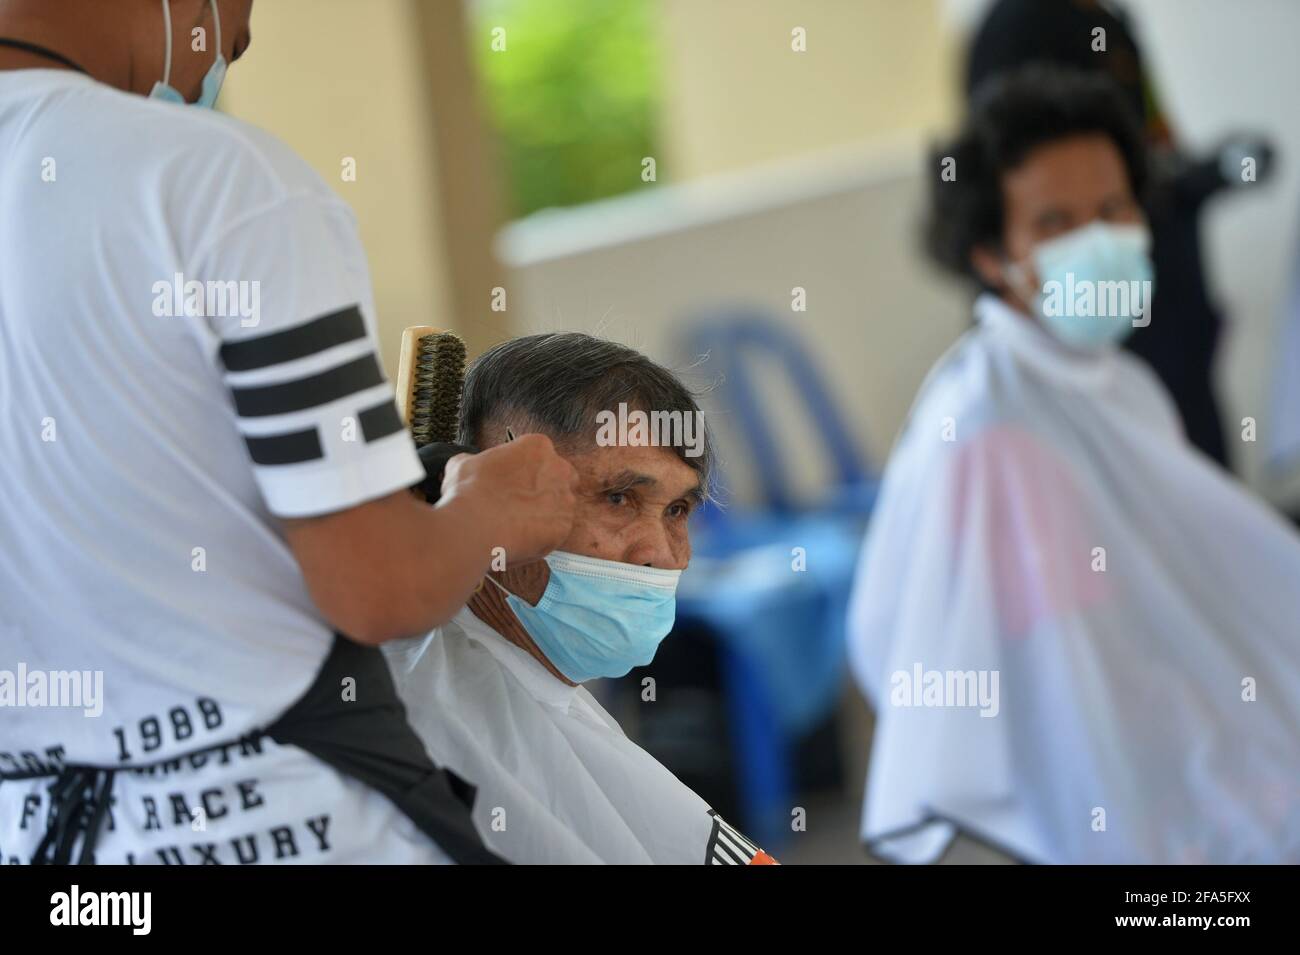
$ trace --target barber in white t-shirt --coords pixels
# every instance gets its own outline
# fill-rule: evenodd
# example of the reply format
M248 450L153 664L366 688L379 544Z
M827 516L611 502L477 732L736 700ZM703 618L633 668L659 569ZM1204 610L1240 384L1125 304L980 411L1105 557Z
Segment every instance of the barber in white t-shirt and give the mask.
M6 0L0 11L0 434L0 861L203 863L492 860L468 821L472 791L433 764L410 728L377 645L442 624L462 606L499 546L515 561L539 557L566 539L572 522L574 471L541 435L450 464L438 507L423 506L405 490L425 476L380 368L367 263L350 210L286 147L262 132L209 110L226 69L248 46L251 0Z
M706 802L629 737L581 684L603 677L619 677L649 662L674 623L676 582L690 560L689 516L705 498L712 457L701 414L692 396L673 374L628 347L578 333L554 333L509 340L478 357L467 372L459 436L464 445L493 448L531 431L547 434L579 473L578 505L571 535L544 562L495 570L455 619L422 639L392 642L385 647L413 724L436 759L480 786L473 819L491 849L521 863L771 864L775 861L717 815ZM640 415L665 426L648 429L637 424Z

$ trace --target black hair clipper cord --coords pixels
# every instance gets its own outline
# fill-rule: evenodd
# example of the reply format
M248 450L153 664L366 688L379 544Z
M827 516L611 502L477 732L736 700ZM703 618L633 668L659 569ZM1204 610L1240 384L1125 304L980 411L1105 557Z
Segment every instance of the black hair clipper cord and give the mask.
M432 504L439 500L443 475L449 459L458 453L477 453L477 448L455 444L465 372L466 346L457 335L428 326L415 326L404 329L398 375L398 403L404 420L410 429L425 471L425 479L412 488Z

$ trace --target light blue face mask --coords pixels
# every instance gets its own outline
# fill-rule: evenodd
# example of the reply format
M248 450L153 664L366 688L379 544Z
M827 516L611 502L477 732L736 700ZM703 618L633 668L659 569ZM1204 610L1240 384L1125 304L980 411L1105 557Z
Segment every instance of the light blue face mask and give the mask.
M1144 225L1113 225L1097 221L1035 246L1031 257L1041 288L1028 290L1022 266L1007 265L1007 274L1017 292L1034 306L1045 327L1061 342L1076 349L1097 350L1123 342L1136 328L1149 324L1151 297L1154 289L1153 268L1149 255L1150 233ZM1090 290L1092 308L1086 307Z
M568 679L578 684L599 677L621 677L635 667L649 664L675 619L675 593L681 571L657 569L556 551L545 558L551 572L545 591L535 607L505 590L507 603L547 659ZM489 576L498 589L505 589Z
M216 59L204 77L200 97L193 105L210 109L214 106L224 81L227 69L227 62L224 57L221 36L220 14L215 0L209 0L213 12L216 40ZM150 98L186 105L187 101L180 92L170 85L170 75L172 63L172 25L169 0L162 0L165 30L165 67L163 79L155 84L150 93Z

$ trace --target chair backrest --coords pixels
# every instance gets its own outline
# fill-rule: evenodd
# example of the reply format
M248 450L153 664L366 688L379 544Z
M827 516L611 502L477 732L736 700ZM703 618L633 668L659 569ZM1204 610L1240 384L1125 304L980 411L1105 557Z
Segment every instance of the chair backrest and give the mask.
M789 512L798 509L787 475L779 437L773 433L754 380L754 359L766 355L787 373L809 418L810 431L820 437L829 458L837 487L866 484L872 478L814 363L794 334L782 327L772 314L755 309L731 309L707 313L692 322L684 340L688 351L694 355L709 354L711 371L719 373L722 384L719 390L738 425L739 438L747 444L765 506L772 511Z

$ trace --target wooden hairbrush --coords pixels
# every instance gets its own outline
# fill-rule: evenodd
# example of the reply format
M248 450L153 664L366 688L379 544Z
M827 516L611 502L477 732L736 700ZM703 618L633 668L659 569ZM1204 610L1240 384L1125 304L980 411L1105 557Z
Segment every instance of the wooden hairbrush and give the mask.
M417 447L437 442L455 442L466 363L466 347L462 339L453 333L430 326L413 326L404 329L398 368L398 404L403 420L411 431Z
M455 444L457 433L466 362L466 345L456 334L430 326L410 326L403 331L397 378L397 403L402 419L410 430L426 472L426 477L415 489L428 503L435 503L440 495L442 477L447 461L458 453L473 453L476 449Z

